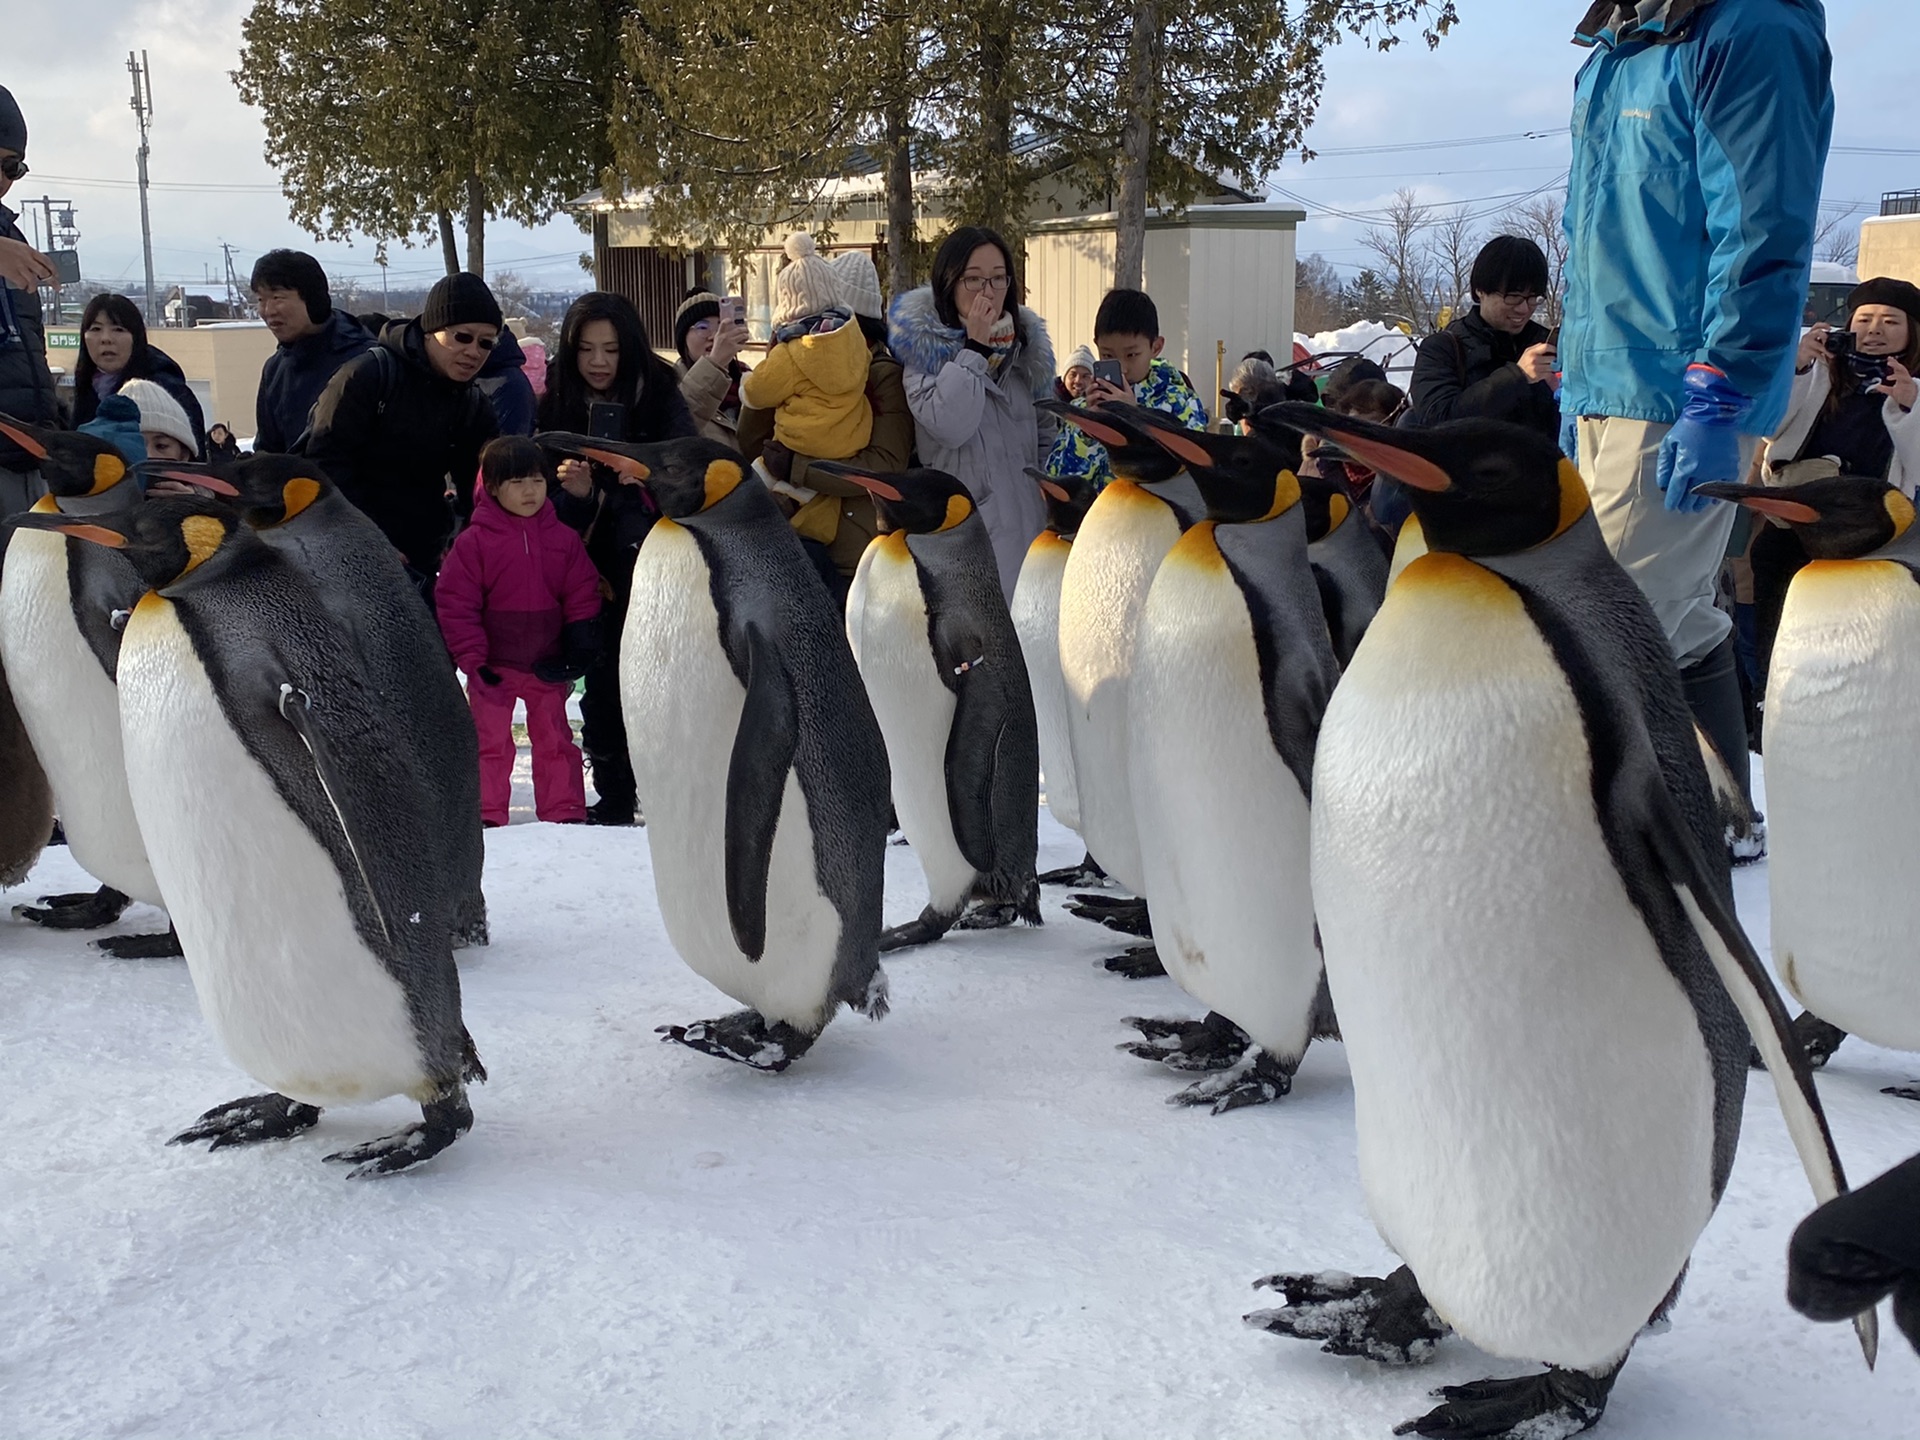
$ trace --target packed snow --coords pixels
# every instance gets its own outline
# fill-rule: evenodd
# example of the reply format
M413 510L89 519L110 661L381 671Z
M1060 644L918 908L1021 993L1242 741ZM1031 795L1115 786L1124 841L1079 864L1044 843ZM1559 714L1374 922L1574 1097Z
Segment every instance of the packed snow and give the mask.
M1170 981L1124 982L1095 966L1123 938L1063 915L1050 891L1045 929L963 934L887 959L895 1008L883 1023L842 1015L791 1072L771 1077L658 1042L654 1028L733 1009L674 957L656 912L645 832L532 824L523 774L515 825L488 834L493 946L461 954L466 1014L493 1080L474 1091L475 1130L420 1172L354 1184L320 1157L418 1118L404 1101L330 1112L302 1138L216 1154L163 1143L205 1108L258 1088L219 1054L181 963L113 961L72 937L0 917L0 1435L28 1437L460 1437L563 1435L891 1440L1370 1437L1430 1407L1431 1386L1530 1370L1448 1339L1431 1366L1391 1371L1246 1329L1239 1316L1274 1301L1250 1282L1284 1267L1383 1273L1395 1263L1368 1223L1357 1179L1350 1086L1340 1045L1315 1045L1286 1100L1217 1118L1162 1103L1187 1078L1116 1052L1125 1014L1199 1014ZM1732 1185L1699 1246L1671 1330L1640 1343L1597 1433L1619 1440L1903 1435L1920 1412L1920 1364L1888 1324L1878 1373L1865 1371L1850 1328L1807 1323L1783 1301L1785 1243L1811 1202L1766 1077L1755 1074ZM1920 1149L1920 1107L1878 1093L1920 1075L1920 1061L1849 1041L1818 1081L1844 1157L1857 1181ZM911 919L925 898L912 852L888 849L888 921ZM90 883L58 847L3 905ZM1737 876L1743 912L1759 944L1767 940L1764 864ZM1075 838L1042 816L1042 866L1079 859ZM157 916L136 906L118 929L152 929Z

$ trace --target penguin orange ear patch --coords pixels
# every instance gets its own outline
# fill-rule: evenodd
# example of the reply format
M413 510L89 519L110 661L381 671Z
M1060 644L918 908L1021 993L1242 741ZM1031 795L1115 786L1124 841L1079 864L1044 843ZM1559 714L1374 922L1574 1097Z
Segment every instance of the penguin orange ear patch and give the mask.
M297 477L283 484L282 499L285 519L292 519L311 505L319 496L321 487L317 481L309 477Z
M732 460L716 459L708 465L704 478L704 500L703 509L709 508L723 499L741 483L743 474L740 466ZM640 467L644 475L644 467Z
M973 513L973 506L964 495L952 495L948 500L942 525L940 527L941 531L949 530L962 523Z
M1916 508L1911 500L1900 490L1888 490L1883 498L1883 505L1893 523L1896 538L1904 534L1914 523L1916 516Z
M226 535L226 529L220 521L208 515L189 515L180 522L181 537L189 556L189 562L181 572L182 577L196 568L216 552Z
M127 466L120 456L102 453L94 456L92 494L99 494L117 484L127 474Z

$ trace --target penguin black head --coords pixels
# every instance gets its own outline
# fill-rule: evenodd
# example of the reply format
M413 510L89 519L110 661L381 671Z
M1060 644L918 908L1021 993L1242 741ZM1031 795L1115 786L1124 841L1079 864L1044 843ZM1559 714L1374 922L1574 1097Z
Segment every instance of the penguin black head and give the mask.
M235 549L242 523L236 510L219 499L199 495L161 497L110 516L74 517L51 512L33 512L13 519L17 527L57 532L121 551L150 589L169 588L190 575L218 573L223 567L216 559ZM240 534L238 544L243 546L249 537Z
M814 461L811 468L848 480L866 489L873 498L882 533L900 531L910 534L931 534L953 529L976 512L972 495L965 485L955 477L938 469L920 468L883 476L835 462Z
M1026 468L1027 476L1039 484L1046 499L1049 513L1048 528L1058 535L1069 538L1075 535L1098 493L1086 476L1054 476L1032 466Z
M1915 504L1896 487L1881 479L1841 474L1778 488L1729 483L1711 483L1697 487L1699 493L1739 503L1759 513L1784 520L1798 536L1811 558L1843 561L1867 555L1907 533L1915 522Z
M674 520L696 515L718 503L740 485L746 473L746 462L738 452L724 444L700 436L649 444L609 441L569 432L541 432L531 438L556 459L585 459L608 467L625 483L639 483L652 495L662 514Z
M83 432L55 430L32 425L0 413L0 432L40 462L40 474L57 500L103 495L128 477L134 467L117 447L105 440Z
M1137 484L1149 485L1170 480L1181 472L1182 466L1170 453L1153 444L1139 427L1127 417L1133 406L1122 409L1104 405L1096 409L1089 409L1050 399L1036 402L1036 408L1078 428L1105 447L1113 474Z
M138 468L151 481L174 481L231 497L246 523L254 529L271 528L295 518L333 487L318 465L298 455L260 454L214 464L187 464L168 462L147 462Z
M1347 519L1354 509L1352 495L1343 481L1323 475L1300 475L1298 479L1301 491L1301 502L1309 543L1323 539Z
M1185 428L1175 417L1160 411L1134 406L1126 412L1146 436L1180 462L1197 485L1206 504L1208 518L1222 523L1249 523L1276 517L1300 501L1300 487L1295 473L1301 461L1301 446L1297 433L1258 431L1251 435L1219 435Z
M1333 441L1363 464L1405 485L1429 549L1469 556L1492 556L1519 552L1556 537L1590 510L1590 498L1578 471L1551 440L1519 426L1492 420L1460 420L1425 429L1390 428L1309 405L1289 402L1263 411L1260 422L1280 424Z

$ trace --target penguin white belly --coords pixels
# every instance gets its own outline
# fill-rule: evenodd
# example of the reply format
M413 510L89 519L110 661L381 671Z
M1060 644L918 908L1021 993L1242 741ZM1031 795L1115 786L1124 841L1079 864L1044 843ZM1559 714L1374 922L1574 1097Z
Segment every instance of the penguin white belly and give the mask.
M1244 598L1212 540L1211 526L1189 530L1160 566L1140 620L1131 702L1133 786L1145 879L1152 900L1155 943L1168 972L1190 995L1237 1023L1278 1060L1297 1060L1305 1048L1320 974L1309 873L1309 813L1300 785L1275 751L1268 726L1252 623Z
M767 1017L814 1033L829 1017L829 994L841 927L840 917L816 881L810 820L796 774L789 770L772 848L767 888L765 950L760 961L750 961L734 942L725 889L726 782L746 695L723 650L706 560L688 529L663 519L653 527L638 558L621 659L621 691L637 787L645 816L659 908L671 942L689 967L725 993Z
M1376 1227L1410 1265L1435 1309L1473 1342L1498 1355L1590 1367L1621 1354L1673 1284L1711 1213L1714 1083L1695 1013L1618 878L1596 818L1583 720L1562 669L1506 583L1455 555L1420 558L1397 581L1332 699L1318 740L1312 822L1313 888L1330 982L1354 1078L1361 1173Z
M1913 882L1913 858L1920 853L1920 754L1912 740L1920 703L1920 584L1896 562L1814 562L1796 575L1786 601L1770 668L1766 710L1766 773L1773 956L1786 987L1813 1013L1878 1045L1920 1051L1920 887Z
M871 542L857 563L855 573L850 583L846 612L846 631L851 652L858 664L862 647L862 628L869 574L874 552Z
M0 654L5 656L16 704L51 785L73 859L101 882L152 905L165 904L135 816L122 750L119 696L74 621L67 568L68 538L52 532L18 530L7 547L4 581L0 581Z
M1061 583L1071 544L1053 531L1043 531L1027 551L1011 603L1011 616L1029 674L1035 708L1046 805L1055 819L1077 833L1080 827L1080 808L1068 727L1067 696L1059 659L1059 622Z
M1389 565L1388 582L1389 587L1413 561L1428 553L1423 530L1417 516L1408 515L1399 531Z
M1070 739L1081 815L1081 834L1099 865L1129 889L1145 897L1131 784L1127 711L1138 618L1159 563L1180 537L1180 524L1172 509L1140 486L1118 479L1104 489L1081 524L1064 569L1060 596L1059 657L1069 708Z
M963 907L978 873L962 854L954 837L946 780L946 751L956 707L955 695L943 684L930 647L928 613L916 566L902 532L875 538L862 559L866 579L859 623L863 641L857 663L886 745L897 817L920 862L928 884L930 906L948 915Z
M315 1105L366 1102L401 1093L425 1102L433 1094L403 988L359 936L334 859L281 798L272 779L236 734L172 604L150 596L141 602L127 628L118 668L129 782L203 1013L229 1056L251 1076L274 1090Z

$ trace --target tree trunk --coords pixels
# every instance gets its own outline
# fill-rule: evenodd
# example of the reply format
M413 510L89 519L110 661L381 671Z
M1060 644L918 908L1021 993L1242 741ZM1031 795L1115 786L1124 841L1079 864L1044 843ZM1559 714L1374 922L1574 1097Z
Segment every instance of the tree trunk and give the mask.
M1002 0L982 21L979 64L983 79L980 122L983 141L979 221L1008 239L1018 251L1024 238L1024 216L1013 215L1011 170L1016 162L1012 154L1014 89L1017 82L1013 72L1012 41L1013 18L1011 0Z
M460 268L456 238L452 218L447 210L441 209L436 212L444 264L448 275L458 273Z
M1148 179L1155 128L1154 104L1160 52L1160 36L1156 0L1134 0L1124 93L1126 115L1118 190L1114 287L1138 290L1143 287L1146 214L1148 198Z
M904 88L895 87L885 113L887 147L886 198L890 298L896 299L915 286L916 237L910 115Z
M484 257L486 214L486 196L484 182L478 174L470 174L466 181L466 212L467 268L470 273L484 278Z

